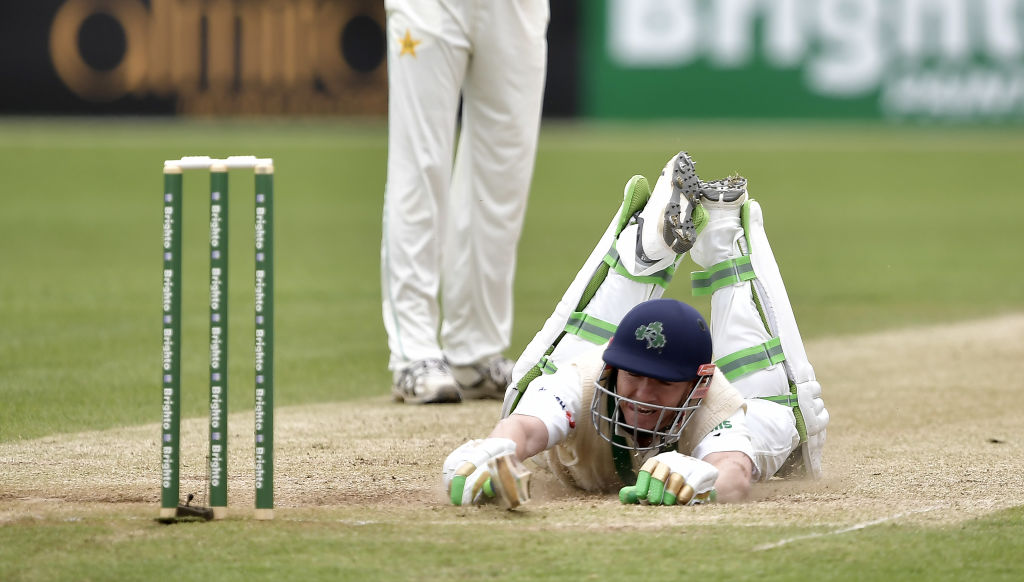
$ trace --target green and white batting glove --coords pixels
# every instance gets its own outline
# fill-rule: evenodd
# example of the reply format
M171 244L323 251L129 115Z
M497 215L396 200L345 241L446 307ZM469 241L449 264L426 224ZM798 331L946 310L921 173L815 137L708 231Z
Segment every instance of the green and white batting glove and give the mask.
M474 439L460 446L447 457L443 466L443 480L450 502L455 505L481 504L496 499L508 509L512 509L528 501L530 496L529 485L531 474L515 455L516 445L513 440L502 438Z
M683 505L693 505L712 502L716 499L714 484L718 476L718 470L711 464L677 452L665 452L657 455L646 461L639 472L636 485L624 487L620 490L619 497L622 504Z

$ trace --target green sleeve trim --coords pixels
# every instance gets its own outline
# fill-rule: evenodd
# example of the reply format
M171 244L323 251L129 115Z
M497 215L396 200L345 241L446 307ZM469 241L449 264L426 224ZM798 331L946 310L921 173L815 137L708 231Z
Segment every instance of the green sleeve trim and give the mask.
M615 242L613 242L612 247L604 257L603 262L616 271L619 275L636 282L643 284L654 284L666 290L674 275L677 267L675 263L658 272L651 275L641 276L637 276L630 273L621 263L619 254Z
M775 337L764 343L718 358L715 363L728 380L732 381L781 362L785 360L785 355L782 350L780 338Z
M598 345L604 344L611 339L617 327L616 325L599 319L582 312L573 312L569 317L565 327L565 332L570 334L575 335L591 343Z
M719 289L756 278L749 256L742 256L721 262L704 271L700 271L691 273L692 295L697 296L706 296L712 294Z

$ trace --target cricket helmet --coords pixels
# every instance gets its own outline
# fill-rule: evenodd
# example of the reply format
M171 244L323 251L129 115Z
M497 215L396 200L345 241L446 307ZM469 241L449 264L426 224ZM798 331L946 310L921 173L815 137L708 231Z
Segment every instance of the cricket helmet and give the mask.
M591 406L592 420L600 435L614 445L636 451L656 449L676 442L706 393L713 373L711 335L704 317L691 306L673 299L655 299L637 305L624 316L603 354L603 359L609 369L596 384ZM694 382L694 386L676 406L665 406L633 400L619 395L616 389L617 369L667 382ZM627 407L653 410L659 414L653 430L641 429L624 421L623 408Z
M604 362L613 367L668 382L696 380L701 366L711 361L712 353L712 342L710 332L703 316L691 305L672 299L655 299L638 304L624 316L603 355Z

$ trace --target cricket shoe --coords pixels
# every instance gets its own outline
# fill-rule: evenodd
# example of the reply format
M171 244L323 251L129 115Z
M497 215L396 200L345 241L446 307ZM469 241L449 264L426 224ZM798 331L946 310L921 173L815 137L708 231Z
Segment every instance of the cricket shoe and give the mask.
M696 173L693 161L686 152L680 152L665 165L646 206L637 219L639 225L637 257L642 264L653 263L673 254L677 255L687 252L696 240L698 231L703 225L706 216L698 203L701 183Z
M664 214L663 238L676 254L683 254L691 248L696 239L697 231L701 225L698 202L700 182L695 170L695 164L686 152L681 152L671 161L671 195Z
M746 253L747 249L741 222L741 211L743 206L749 199L746 179L737 175L722 179L700 183L700 204L706 222L700 230L699 238L690 250L690 258L698 265L705 269Z
M748 200L747 181L743 176L734 175L727 178L705 182L700 181L700 204L707 213L709 222L723 216L738 216L740 207Z
M425 359L414 361L402 369L394 372L392 391L395 400L411 404L450 403L457 403L461 401L459 386L454 377L451 369L446 362L440 359Z
M452 366L452 372L461 389L462 396L467 399L493 399L500 400L504 399L506 389L511 382L512 371L514 366L513 361L498 354L481 360L473 364L462 366Z

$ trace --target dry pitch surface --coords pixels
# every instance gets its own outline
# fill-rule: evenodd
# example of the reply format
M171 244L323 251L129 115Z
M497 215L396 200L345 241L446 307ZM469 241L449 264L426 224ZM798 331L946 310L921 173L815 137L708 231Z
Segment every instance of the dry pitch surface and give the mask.
M740 523L820 525L838 532L890 521L949 523L1024 503L1024 482L1019 471L1024 445L1018 365L1024 353L1024 313L978 321L816 341L807 345L832 415L824 465L826 477L819 481L781 481L758 484L750 503L659 510L620 506L615 497L588 495L563 489L541 470L535 474L534 500L522 511L545 517L545 527L629 527L667 523ZM498 508L447 508L440 485L440 467L445 454L466 440L485 435L496 420L497 402L473 402L456 406L404 407L383 396L351 402L282 408L276 411L276 478L278 519L363 519L371 521L464 519L471 512L497 512ZM80 512L117 514L120 509L157 513L159 498L158 426L154 424L107 431L56 435L34 440L0 444L0 523L27 518L60 518ZM231 516L248 518L252 510L252 413L231 415ZM183 468L182 492L203 494L205 420L195 419L183 423L183 443L192 448Z

